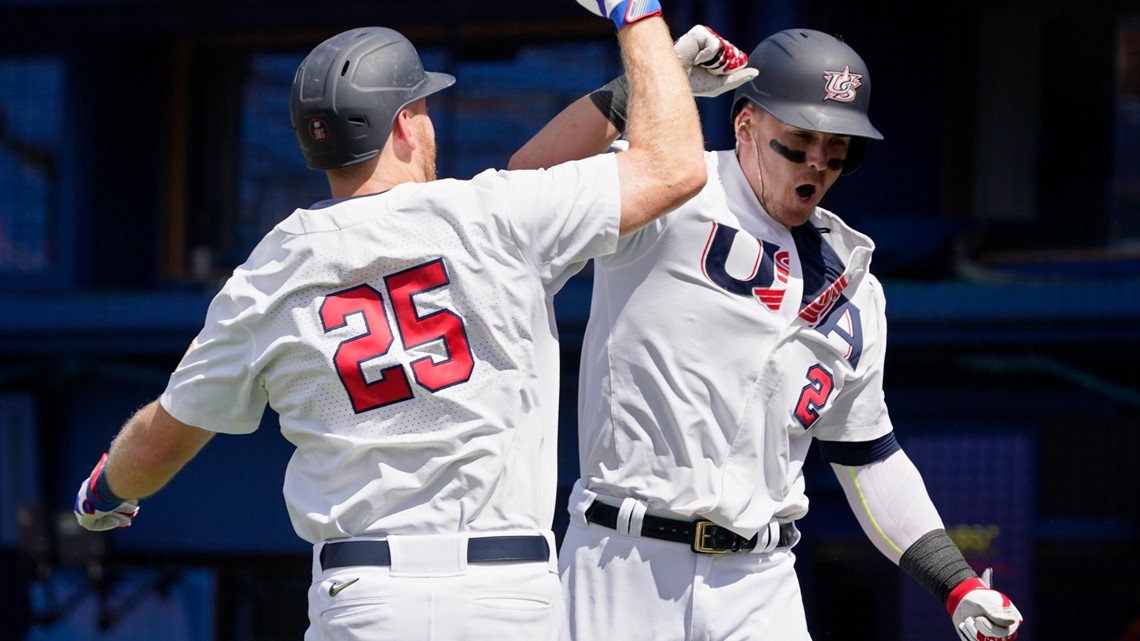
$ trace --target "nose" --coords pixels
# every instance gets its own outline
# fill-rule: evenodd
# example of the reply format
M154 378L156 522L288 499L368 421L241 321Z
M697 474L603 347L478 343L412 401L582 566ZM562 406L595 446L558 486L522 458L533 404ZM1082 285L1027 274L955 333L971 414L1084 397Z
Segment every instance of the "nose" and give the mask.
M827 169L829 165L828 163L829 159L827 155L825 144L820 142L814 142L806 148L806 163L813 169L817 171L823 171Z

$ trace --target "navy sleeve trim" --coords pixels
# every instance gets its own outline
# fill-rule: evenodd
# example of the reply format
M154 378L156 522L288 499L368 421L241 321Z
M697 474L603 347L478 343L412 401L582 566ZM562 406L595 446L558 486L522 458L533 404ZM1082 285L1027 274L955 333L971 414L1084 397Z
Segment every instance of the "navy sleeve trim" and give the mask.
M820 455L825 461L841 465L852 466L866 465L874 462L883 460L901 449L893 431L872 441L854 442L818 441Z

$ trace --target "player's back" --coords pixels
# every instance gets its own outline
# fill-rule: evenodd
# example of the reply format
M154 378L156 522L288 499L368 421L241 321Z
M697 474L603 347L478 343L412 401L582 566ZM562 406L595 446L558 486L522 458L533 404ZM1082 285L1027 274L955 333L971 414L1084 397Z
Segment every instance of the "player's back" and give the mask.
M543 424L554 425L557 396L542 387L535 355L557 358L557 346L551 334L540 335L547 304L542 286L512 247L499 241L510 236L472 200L460 214L442 207L433 212L401 206L400 191L340 203L331 211L299 212L279 228L283 233L300 232L281 243L300 262L265 325L282 324L284 343L266 344L264 379L270 405L280 414L282 433L298 446L285 487L295 517L334 506L328 517L341 530L376 528L386 531L444 528L447 532L485 507L482 502L504 475L518 474L542 458ZM385 518L376 522L374 509L355 517L356 503L383 494ZM508 520L516 525L533 515L531 509L521 509ZM548 492L539 486L534 507L548 503ZM310 496L324 482L323 496ZM528 479L540 478L539 470L530 470ZM329 258L311 261L309 254ZM546 413L551 421L535 420Z
M554 508L558 382L558 347L550 300L559 285L588 258L616 242L617 200L611 196L574 205L527 207L552 178L541 172L485 172L474 180L403 185L382 194L332 202L294 213L268 234L213 301L208 322L167 389L187 387L175 395L174 413L193 425L205 398L217 407L199 422L235 434L255 430L266 402L279 414L282 434L297 446L283 488L297 534L310 541L380 533L487 531L517 528L550 529ZM196 369L211 372L202 382L193 381ZM519 219L519 208L534 217Z

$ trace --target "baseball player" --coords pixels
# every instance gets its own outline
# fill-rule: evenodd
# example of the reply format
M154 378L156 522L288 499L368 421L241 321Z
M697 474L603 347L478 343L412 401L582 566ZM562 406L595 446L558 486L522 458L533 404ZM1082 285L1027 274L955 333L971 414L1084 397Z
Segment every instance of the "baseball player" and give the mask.
M970 567L948 534L917 470L896 439L882 390L886 332L883 289L869 268L874 243L818 203L838 178L858 168L869 140L883 138L868 118L871 79L861 56L838 38L810 29L789 29L765 39L748 57L758 76L735 90L731 115L736 149L705 153L709 183L680 209L619 240L617 251L595 259L593 297L580 370L580 476L569 502L570 519L559 561L573 640L657 641L810 639L792 551L801 536L795 524L809 508L802 468L812 440L835 472L863 529L877 548L944 603L963 641L1013 640L1023 621L1016 607ZM515 155L511 167L544 166L608 144L621 132L625 104L612 83L572 104ZM610 121L606 137L589 141L564 138L565 130L596 131Z
M79 523L91 531L130 526L141 499L161 489L216 433L243 434L257 430L267 404L279 414L281 434L296 446L282 488L294 530L314 547L306 641L411 639L528 640L557 638L564 612L553 545L559 355L551 297L586 260L614 251L620 238L674 208L701 189L707 176L696 108L666 26L656 2L587 4L613 20L630 84L629 150L535 171L486 171L469 180L436 180L434 132L425 99L455 82L450 75L425 71L412 43L392 29L373 27L349 30L320 43L301 63L292 86L291 119L308 166L325 171L333 198L293 212L264 238L211 302L204 324L158 398L130 417L78 491L74 510Z

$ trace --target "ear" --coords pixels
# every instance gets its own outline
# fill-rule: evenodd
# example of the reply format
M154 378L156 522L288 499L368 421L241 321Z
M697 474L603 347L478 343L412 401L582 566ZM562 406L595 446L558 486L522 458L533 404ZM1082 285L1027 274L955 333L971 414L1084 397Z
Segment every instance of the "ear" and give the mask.
M403 108L397 114L390 135L391 142L395 143L399 148L411 151L415 150L418 146L418 142L414 134L414 130L411 121L413 114L408 108Z
M752 126L755 118L755 114L750 106L744 106L737 114L734 120L734 134L739 142L750 142L752 139Z
M736 122L734 134L738 142L751 142L752 140L751 120L747 117L739 117Z

